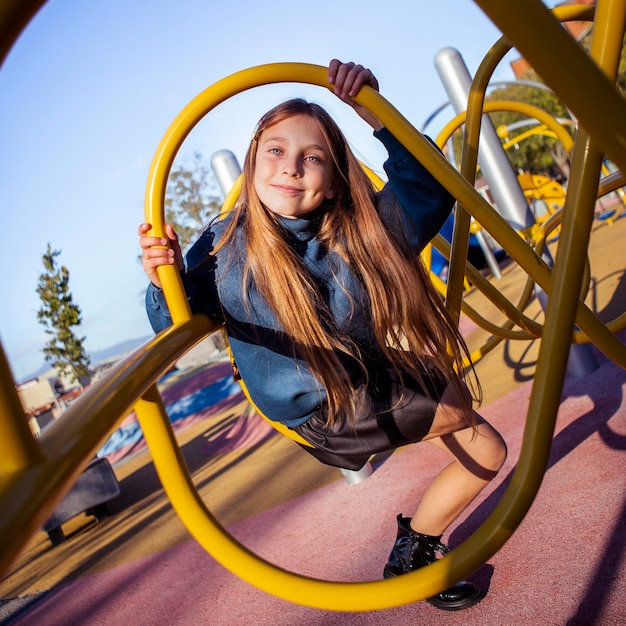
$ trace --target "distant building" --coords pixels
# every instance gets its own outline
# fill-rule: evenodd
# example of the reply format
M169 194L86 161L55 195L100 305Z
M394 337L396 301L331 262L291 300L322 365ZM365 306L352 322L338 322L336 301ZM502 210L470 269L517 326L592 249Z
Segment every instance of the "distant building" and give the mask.
M17 387L17 393L27 418L31 430L33 434L38 435L43 427L50 421L52 414L52 409L57 406L57 394L49 379L43 378L36 378L24 382Z
M16 390L32 432L37 435L52 421L62 413L72 401L82 393L83 389L78 383L70 381L69 377L61 376L53 369L38 377L30 379L16 386Z
M564 22L564 26L578 42L588 33L592 26L592 23L587 21L571 21ZM511 62L511 68L517 80L522 79L532 68L523 57ZM579 5L596 6L596 0L569 0L560 3L556 6Z

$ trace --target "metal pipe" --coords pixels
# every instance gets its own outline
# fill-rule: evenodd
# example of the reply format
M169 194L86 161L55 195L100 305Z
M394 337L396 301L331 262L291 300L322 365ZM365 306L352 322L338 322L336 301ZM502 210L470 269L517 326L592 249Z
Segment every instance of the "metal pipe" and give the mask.
M218 183L223 194L226 197L233 187L241 172L241 168L237 159L233 152L229 150L223 149L214 153L211 159L211 165Z
M495 128L487 115L483 114L478 151L478 161L495 201L499 213L517 230L522 230L532 225L535 220L509 161L503 149ZM472 79L461 55L456 49L448 47L440 50L435 57L435 66L454 109L457 114L466 110Z

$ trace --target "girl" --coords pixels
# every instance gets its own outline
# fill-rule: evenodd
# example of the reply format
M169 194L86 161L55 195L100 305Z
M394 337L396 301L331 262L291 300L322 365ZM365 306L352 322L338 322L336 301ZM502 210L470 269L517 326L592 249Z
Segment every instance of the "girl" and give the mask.
M149 223L139 227L143 266L151 282L147 294L147 310L155 332L172 324L156 270L160 265L177 264L192 310L224 322L235 363L256 406L271 419L284 423L313 446L303 448L325 463L356 471L374 454L423 440L448 451L453 459L431 483L412 519L398 515L397 539L382 575L395 577L433 562L436 553L448 550L440 541L443 532L497 473L506 458L506 446L498 433L472 409L472 397L459 372L466 348L417 256L439 230L452 210L453 198L374 116L351 99L365 83L378 90L378 80L364 66L332 60L327 74L337 96L356 109L390 153L385 168L390 182L377 194L334 121L320 106L297 99L278 105L261 118L244 161L241 196L231 214L211 224L188 253L186 270L177 237L169 224L164 238L152 237ZM483 595L472 583L465 581L427 600L439 609L456 610L474 605Z

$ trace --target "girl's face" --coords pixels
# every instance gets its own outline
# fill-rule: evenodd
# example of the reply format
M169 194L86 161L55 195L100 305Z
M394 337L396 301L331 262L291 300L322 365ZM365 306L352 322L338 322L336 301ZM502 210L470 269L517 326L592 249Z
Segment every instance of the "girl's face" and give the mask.
M283 217L295 218L305 215L320 206L323 200L333 198L332 183L333 164L329 149L322 133L315 121L306 115L298 115L284 120L264 130L259 137L256 158L254 176L254 186L259 199L269 210Z

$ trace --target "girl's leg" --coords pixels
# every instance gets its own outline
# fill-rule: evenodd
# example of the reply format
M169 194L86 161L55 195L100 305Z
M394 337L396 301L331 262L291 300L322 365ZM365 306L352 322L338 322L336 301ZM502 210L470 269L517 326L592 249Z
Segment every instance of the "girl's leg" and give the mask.
M506 458L506 447L500 435L483 419L476 414L476 428L468 427L462 412L455 407L453 394L449 387L444 394L438 407L429 433L425 439L451 453L455 459L439 473L428 488L413 518L398 517L398 529L396 541L382 575L389 578L404 574L429 564L436 560L436 552L447 553L447 548L440 543L441 536L448 526L472 501L484 487L498 472ZM474 605L483 597L483 593L471 582L463 581L427 599L427 601L442 610L460 610Z
M463 511L498 472L506 458L506 445L497 431L477 414L477 425L476 429L470 427L429 438L429 442L451 453L455 459L437 475L426 491L411 522L412 529L423 534L437 536L441 535L457 516ZM437 422L437 415L431 432L435 432L443 425Z
M454 460L439 473L429 486L411 522L412 529L427 535L440 536L454 519L466 508L497 473L505 461L507 452L505 443L497 431L480 416L476 413L476 427L472 428L467 423L454 388L450 385L445 391L437 408L429 433L424 439L436 446L447 451L453 456Z

